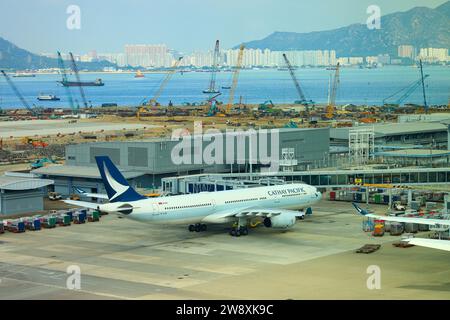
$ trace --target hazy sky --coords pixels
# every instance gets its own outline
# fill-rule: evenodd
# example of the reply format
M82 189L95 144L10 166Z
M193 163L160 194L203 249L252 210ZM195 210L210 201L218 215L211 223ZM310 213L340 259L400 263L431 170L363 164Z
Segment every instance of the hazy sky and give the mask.
M81 53L94 49L100 52L122 52L125 44L141 44L166 43L169 47L184 52L189 52L196 49L205 50L212 48L216 39L221 39L221 47L228 48L243 42L263 38L275 31L305 32L332 29L354 23L364 23L369 15L365 12L369 5L376 4L381 8L382 15L398 11L405 11L416 6L425 6L433 8L445 2L444 0L278 0L91 0L0 0L0 35L21 47L34 52L53 52L57 50ZM81 30L69 30L66 26L67 15L66 10L69 5L78 5L81 10Z

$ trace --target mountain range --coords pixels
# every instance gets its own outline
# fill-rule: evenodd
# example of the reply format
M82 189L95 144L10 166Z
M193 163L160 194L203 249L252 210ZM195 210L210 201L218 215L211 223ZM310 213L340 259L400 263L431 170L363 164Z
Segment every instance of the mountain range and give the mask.
M244 43L246 48L263 49L269 49L275 51L302 50L335 50L338 56L365 56L382 54L386 53L396 57L398 45L410 44L417 48L433 47L438 48L450 48L450 0L443 4L433 9L425 7L416 7L404 12L398 12L386 15L381 17L380 29L369 29L366 24L354 24L333 30L304 33L288 32L275 32L263 39Z
M11 69L16 70L35 69L56 68L58 67L58 63L57 59L46 57L32 53L17 46L7 40L0 37L0 69ZM98 62L77 62L77 65L80 70L100 70L105 67L115 66L116 65L106 61L100 61Z

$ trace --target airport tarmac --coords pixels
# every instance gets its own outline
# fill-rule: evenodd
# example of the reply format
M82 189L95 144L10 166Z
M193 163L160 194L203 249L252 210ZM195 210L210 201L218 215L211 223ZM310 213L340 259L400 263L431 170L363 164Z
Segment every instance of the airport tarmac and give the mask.
M207 232L189 233L186 226L164 226L138 223L111 215L105 216L98 222L20 234L6 233L0 236L0 299L450 299L450 253L443 251L419 247L397 248L390 243L400 238L386 235L377 239L361 230L362 217L356 215L350 203L322 201L313 209L313 215L297 223L293 229L285 232L260 227L250 230L248 237L229 237L225 226L210 226ZM81 290L66 289L67 266L78 265L81 271ZM368 290L367 285L367 268L373 265L379 266L381 271L381 289ZM358 254L353 251L368 243L383 245L379 250L371 254Z
M150 128L155 126L147 124L129 123L115 123L96 121L88 121L78 120L74 123L69 123L70 119L66 119L64 120L36 120L14 121L8 121L0 122L0 137L5 138L12 136L17 137L32 136L37 135L42 136L49 135L77 133L80 131L85 132L91 132L98 131L102 129L105 131L141 129L145 127Z

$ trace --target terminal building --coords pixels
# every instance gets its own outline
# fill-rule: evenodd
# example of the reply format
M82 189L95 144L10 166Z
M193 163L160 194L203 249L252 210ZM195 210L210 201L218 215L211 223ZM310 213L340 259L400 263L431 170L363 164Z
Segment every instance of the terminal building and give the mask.
M328 162L329 154L330 128L283 128L275 130L267 130L267 135L263 136L263 131L256 131L257 135L246 134L247 131L233 133L234 145L229 144L228 136L222 135L222 139L216 140L216 135L209 135L209 140L198 142L195 135L187 139L189 148L180 148L181 141L164 139L159 139L140 141L109 142L89 143L66 146L66 163L62 165L54 165L37 169L33 173L54 181L53 191L60 193L64 196L68 196L74 193L72 188L76 187L92 193L106 193L95 162L95 156L109 156L118 167L132 186L139 190L152 190L160 187L163 178L186 175L210 173L234 173L259 172L269 165L259 156L267 153L269 159L278 152L276 163L279 170L290 172L300 170L306 170L323 167ZM217 146L222 147L225 152L211 151L211 141L218 141ZM214 164L205 160L204 154L211 154L216 160ZM187 161L180 163L174 163L174 154ZM267 152L262 152L265 140ZM238 148L240 142L243 148ZM256 146L256 150L249 146Z

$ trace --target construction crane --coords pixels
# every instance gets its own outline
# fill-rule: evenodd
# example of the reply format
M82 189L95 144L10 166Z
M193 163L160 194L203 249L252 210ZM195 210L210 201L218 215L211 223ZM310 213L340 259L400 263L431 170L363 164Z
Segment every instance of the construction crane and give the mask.
M228 103L226 107L225 114L227 115L229 114L233 104L234 96L236 87L238 82L239 74L241 67L243 59L244 48L245 48L244 44L241 44L239 50L237 61L237 62L233 76L232 84L229 95L229 99Z
M297 103L306 106L306 112L309 113L309 105L315 103L311 100L307 100L301 88L298 80L296 76L295 75L294 69L292 66L285 53L283 53L283 57L286 64L289 72L293 81L298 94L300 98L300 101L295 101L296 105Z
M16 95L21 101L23 105L27 110L31 112L32 115L39 117L39 113L35 110L31 108L23 96L10 78L4 70L1 70L0 72L1 72L12 89Z
M402 95L391 104L398 105L399 105L406 99L423 83L425 79L429 77L428 73L418 80L411 83L407 86L402 88L384 99L383 100L383 105L389 104L386 101L402 93ZM424 103L426 107L426 102L425 93L424 95Z
M423 72L422 61L420 58L419 62L420 68L421 79L422 89L424 104L424 108L426 113L428 113L428 107L426 99L425 88L425 84L424 82L425 78Z
M72 52L69 52L70 57L72 65L72 68L76 76L77 82L81 84L80 78L77 66L73 55ZM88 106L85 95L82 85L77 86L79 87L80 92L85 108L89 107Z
M216 40L214 53L213 57L213 61L210 81L209 88L205 90L203 90L203 93L208 94L210 94L210 99L212 95L219 93L219 91L217 91L215 87L216 83L216 74L218 70L219 56L220 55L219 48L219 40Z
M340 81L339 74L340 76L340 65L341 64L337 63L334 77L333 82L333 84L330 91L328 104L327 104L325 117L328 119L332 119L334 116L335 104L337 91Z
M64 63L60 52L58 51L57 50L58 60L58 64L62 78L62 83L66 83L69 81L68 80ZM78 113L78 104L76 108L75 106L69 86L64 86L66 90L66 92L73 115Z
M177 71L177 67L178 67L183 57L179 57L172 67L168 72L163 80L160 85L158 89L152 98L147 102L146 103L146 98L144 98L142 104L139 108L137 112L137 116L138 120L141 120L141 113L145 112L149 111L148 110L147 106L156 106L158 105L157 100L160 96L165 88L167 84L173 75Z

